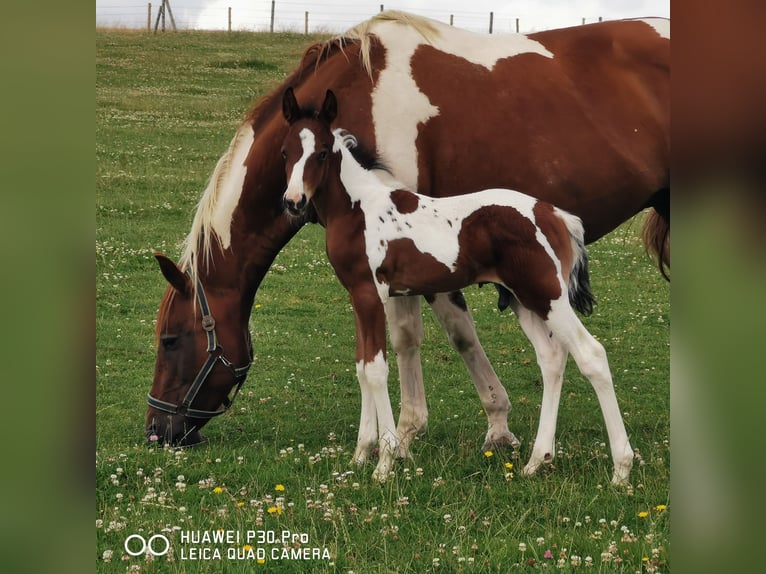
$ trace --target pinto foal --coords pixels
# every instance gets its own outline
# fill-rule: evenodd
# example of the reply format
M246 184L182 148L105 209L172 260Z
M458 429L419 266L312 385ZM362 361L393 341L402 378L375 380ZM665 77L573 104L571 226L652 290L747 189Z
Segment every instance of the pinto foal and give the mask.
M626 483L634 456L621 417L604 348L584 327L571 307L587 313L592 307L581 219L546 203L516 191L497 189L438 199L416 194L384 179L356 159L351 150L357 147L356 138L342 130L330 130L337 113L336 97L329 90L319 113L300 109L292 89L287 89L283 101L283 113L290 126L282 148L288 183L284 198L285 208L294 215L302 214L310 200L320 223L326 228L326 251L337 276L350 295L356 322L356 370L362 393L360 431L354 461L364 463L377 442L381 456L373 476L385 481L399 445L388 393L385 302L392 296L450 292L481 281L502 284L515 296L512 305L523 329L535 348L543 379L543 397L539 425L532 453L522 473L529 475L553 458L556 420L568 352L595 389L605 419L614 466L612 483Z

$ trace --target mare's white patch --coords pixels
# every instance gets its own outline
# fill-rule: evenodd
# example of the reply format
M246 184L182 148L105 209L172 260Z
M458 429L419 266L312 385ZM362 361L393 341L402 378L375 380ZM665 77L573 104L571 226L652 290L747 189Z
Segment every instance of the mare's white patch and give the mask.
M652 27L662 38L670 39L670 20L665 18L642 18L637 20L645 23Z
M412 76L411 59L420 44L428 43L440 51L454 55L491 70L499 60L521 54L534 53L549 58L554 56L542 44L521 34L501 35L494 36L470 32L435 22L431 23L437 31L427 40L417 30L394 21L382 21L375 24L372 30L386 48L386 66L380 73L377 83L372 93L372 109L378 153L395 171L396 177L410 189L416 189L418 177L416 140L419 125L438 115L439 111L420 90Z
M381 299L385 301L390 294L387 285L378 281L375 272L382 264L387 253L389 242L398 239L410 239L420 252L430 254L454 273L460 249L459 236L464 220L480 208L488 206L502 206L512 208L535 225L536 239L553 261L561 278L560 263L547 239L536 223L533 209L538 200L525 194L507 189L491 189L469 194L435 199L417 194L418 208L409 213L400 213L391 198L391 192L401 187L383 184L376 176L358 163L343 142L343 130L336 129L334 151L341 150L341 180L352 203L358 202L365 217L365 248L371 270Z

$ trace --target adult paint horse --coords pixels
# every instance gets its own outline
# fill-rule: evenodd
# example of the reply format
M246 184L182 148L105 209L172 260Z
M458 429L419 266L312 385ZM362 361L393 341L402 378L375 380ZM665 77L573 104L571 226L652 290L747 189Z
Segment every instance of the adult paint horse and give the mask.
M249 113L216 167L200 202L179 265L158 254L159 265L169 283L157 316L158 351L146 420L146 437L187 445L199 441L199 429L228 406L227 394L241 383L251 359L247 324L256 292L277 253L301 227L283 213L281 202L286 183L279 147L288 131L280 110L286 86L293 86L302 103L319 106L330 87L345 103L336 121L355 134L363 147L384 158L395 179L426 195L447 195L493 187L527 190L583 219L586 242L594 241L643 209L653 207L646 235L668 255L669 201L669 22L655 19L601 23L528 35L478 35L410 15L388 12L363 23L339 38L309 47L296 71ZM489 421L485 445L516 443L506 424L510 401L477 340L473 322L459 292L435 295L430 304L472 376ZM411 439L426 428L427 415L419 352L423 332L419 297L398 297L385 306L400 375L402 408L399 419L400 454L405 455ZM369 456L369 448L359 444L354 456L360 463Z
M356 370L361 385L371 387L374 405L363 404L361 431L373 446L380 432L380 461L375 477L385 479L399 444L387 390L386 328L384 306L390 297L454 291L478 282L495 282L513 293L511 305L535 349L543 377L543 396L540 423L530 459L523 472L532 475L542 463L552 460L558 406L568 352L595 389L606 421L614 465L613 484L626 483L634 459L617 403L605 350L579 321L571 305L586 313L592 310L583 228L580 219L530 196L501 188L437 199L410 192L395 182L384 183L355 159L349 149L357 146L355 138L341 129L331 130L338 108L333 91L328 91L320 112L301 110L291 88L285 92L283 109L290 128L282 147L288 182L283 201L292 214L301 215L311 201L319 221L326 229L327 255L342 285L349 291L356 321ZM363 424L376 419L378 430Z

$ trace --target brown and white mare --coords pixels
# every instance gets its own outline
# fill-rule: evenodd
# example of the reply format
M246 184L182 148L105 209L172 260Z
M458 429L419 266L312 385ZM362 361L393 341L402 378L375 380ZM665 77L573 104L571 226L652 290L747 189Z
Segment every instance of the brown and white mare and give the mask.
M471 33L411 15L391 12L376 16L335 39L310 47L293 73L247 115L215 169L200 202L179 263L157 256L169 285L160 305L157 323L158 348L151 394L156 399L146 412L146 437L177 443L195 443L208 415L225 409L227 393L237 386L250 359L248 323L255 294L277 253L301 227L282 211L282 196L286 183L279 147L288 130L281 113L283 91L291 85L302 104L320 106L329 87L345 103L335 122L354 133L362 146L383 159L395 179L425 195L450 195L495 187L525 190L582 218L586 242L593 242L642 210L651 207L646 235L667 265L669 261L669 21L654 19L600 23L526 35L487 35ZM473 322L459 292L436 295L428 301L469 370L489 421L484 445L517 443L507 424L510 403L477 338ZM426 429L427 412L419 352L423 331L419 297L396 297L385 305L391 340L399 365L402 405L397 429L402 456L414 436ZM202 285L215 325L215 337L204 327L195 285ZM210 368L189 403L190 390L207 364ZM370 452L360 446L354 456L362 462ZM226 361L210 359L222 351Z
M328 91L320 112L301 110L291 88L285 92L283 110L290 127L282 148L288 182L283 201L290 212L299 216L311 201L319 223L326 228L326 252L337 276L350 295L356 323L356 370L361 388L367 386L374 402L372 412L362 412L360 430L372 447L379 441L380 462L373 477L385 480L399 445L388 393L385 303L395 296L451 292L479 282L495 282L511 292L511 305L536 352L542 372L543 394L540 422L530 460L523 472L532 475L542 463L553 460L556 422L566 360L570 353L595 390L605 418L614 465L613 484L627 483L634 456L621 417L604 348L584 327L572 309L573 304L582 312L593 310L581 219L531 196L503 188L441 198L419 195L392 181L385 182L355 159L350 150L357 147L356 139L341 128L331 129L338 107L333 91ZM365 422L377 420L377 429L365 426Z

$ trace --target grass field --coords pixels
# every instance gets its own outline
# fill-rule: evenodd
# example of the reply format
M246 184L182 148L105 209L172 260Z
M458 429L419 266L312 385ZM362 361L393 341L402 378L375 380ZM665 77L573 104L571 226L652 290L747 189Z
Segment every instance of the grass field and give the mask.
M354 367L353 322L349 301L325 259L322 228L306 226L279 256L258 293L251 323L256 361L234 409L208 425L206 445L190 449L152 449L143 443L143 416L154 365L153 322L165 284L151 255L156 249L177 258L196 203L215 164L253 100L270 91L295 66L312 37L286 34L186 33L160 35L102 30L96 32L97 489L95 554L98 572L494 572L548 570L607 572L670 572L669 521L669 287L644 254L638 235L641 221L632 221L590 247L591 281L599 305L584 324L605 344L631 443L639 454L627 488L613 488L606 434L594 392L569 361L559 419L556 460L540 477L522 478L518 472L528 454L536 427L542 388L533 352L512 315L498 313L493 288L465 290L483 344L513 403L509 428L524 441L519 452L480 452L487 423L469 377L429 311L425 311L426 336L422 356L430 414L429 432L413 445L414 460L401 463L387 484L371 481L372 466L357 468L350 464L359 417L359 396ZM172 549L163 557L129 556L123 544L131 534L167 536ZM240 535L240 541L191 543L183 533L221 530ZM289 532L289 547L316 548L320 555L303 561L281 556L282 532ZM394 362L390 390L395 407L399 393Z

